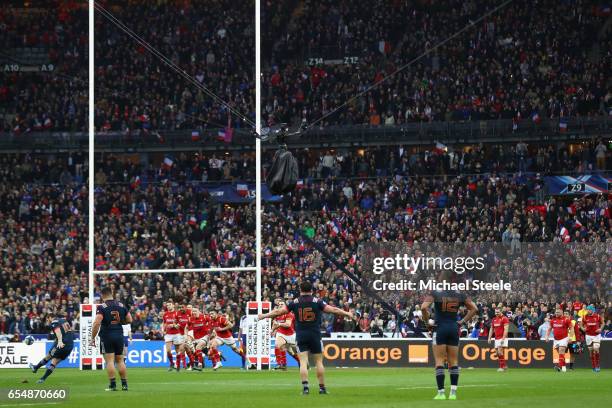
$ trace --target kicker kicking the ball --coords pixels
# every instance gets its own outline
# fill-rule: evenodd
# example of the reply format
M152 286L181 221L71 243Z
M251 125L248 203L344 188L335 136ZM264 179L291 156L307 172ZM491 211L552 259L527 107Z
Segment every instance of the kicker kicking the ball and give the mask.
M62 317L58 316L58 317L50 321L51 333L55 341L49 352L41 361L34 365L30 363L29 366L34 374L37 370L51 362L44 374L36 383L43 384L49 376L53 373L58 364L69 356L73 349L74 345L74 336L70 324Z
M258 315L258 319L274 318L292 312L296 318L296 337L300 363L300 373L303 389L303 395L309 395L308 368L308 362L309 356L311 353L315 361L317 377L319 381L319 394L327 394L324 378L324 370L322 354L323 349L320 330L323 313L330 313L348 318L353 320L353 314L333 306L328 305L326 302L313 296L313 292L312 283L305 281L300 284L300 296L295 300L268 313Z

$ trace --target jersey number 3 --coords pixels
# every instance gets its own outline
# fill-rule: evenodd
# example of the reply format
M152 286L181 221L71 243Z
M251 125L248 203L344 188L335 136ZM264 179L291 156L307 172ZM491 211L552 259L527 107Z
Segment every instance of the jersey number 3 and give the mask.
M311 307L306 307L308 308L299 308L298 310L299 316L299 320L302 322L311 322L315 321L316 317L316 315Z
M120 315L118 311L111 311L111 315L113 319L111 322L111 324L119 324L120 322Z

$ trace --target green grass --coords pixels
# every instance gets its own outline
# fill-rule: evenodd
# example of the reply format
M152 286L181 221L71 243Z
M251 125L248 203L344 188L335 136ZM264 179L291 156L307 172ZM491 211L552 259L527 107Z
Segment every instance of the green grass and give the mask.
M311 396L302 396L297 369L286 372L245 372L223 368L218 371L168 373L163 369L130 369L129 374L130 392L105 392L106 380L105 372L82 372L72 369L58 369L48 380L44 388L64 387L69 389L69 400L53 405L29 401L24 406L131 408L176 407L200 406L226 408L231 407L288 407L292 408L307 407L433 407L451 404L457 407L549 407L590 407L604 405L612 399L612 370L605 370L598 374L585 369L560 374L550 369L516 369L500 374L493 369L462 370L457 401L432 401L435 392L433 368L390 369L386 368L328 369L326 381L330 395L318 395L315 375L311 369ZM0 388L36 388L35 380L39 377L26 370L7 370L0 370ZM14 405L5 400L1 400L0 407ZM25 384L20 383L24 379L30 380ZM447 390L449 381L447 374Z

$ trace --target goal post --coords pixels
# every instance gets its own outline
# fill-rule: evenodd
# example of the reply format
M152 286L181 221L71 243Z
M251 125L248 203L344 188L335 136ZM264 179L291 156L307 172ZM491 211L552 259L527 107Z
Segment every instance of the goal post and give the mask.
M80 304L80 333L79 366L81 370L98 370L104 368L103 356L100 352L100 340L98 336L95 340L95 346L92 345L92 329L96 311L95 294L96 278L118 275L151 274L210 273L224 272L229 273L235 272L256 273L258 269L249 265L248 267L234 267L167 269L101 270L94 270L90 275L92 280L90 284L90 303ZM271 351L271 326L270 319L265 319L257 322L257 313L268 313L272 307L272 302L248 301L244 310L238 311L245 314L245 321L243 327L243 339L238 339L241 343L246 340L245 344L241 344L244 351L248 369L265 370L271 369L273 358ZM261 293L261 289L257 292Z

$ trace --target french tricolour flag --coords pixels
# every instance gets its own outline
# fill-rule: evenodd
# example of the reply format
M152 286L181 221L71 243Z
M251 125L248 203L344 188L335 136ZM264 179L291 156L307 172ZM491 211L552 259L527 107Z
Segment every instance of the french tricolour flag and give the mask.
M562 227L560 231L560 235L562 238L563 242L569 242L571 238L570 239L570 234L566 227Z
M559 122L559 130L561 133L565 133L567 130L567 125L568 127L567 121L565 118L561 118Z
M237 184L236 189L237 187L237 193L242 197L246 197L248 194L248 188L247 184Z
M442 143L438 142L436 142L436 145L434 151L438 154L442 154L446 153L448 149L447 146Z
M168 156L167 155L164 159L163 163L163 167L169 169L173 166L173 162L174 163L172 158Z
M535 124L539 124L541 121L541 120L540 116L538 112L533 112L532 115L532 120Z

